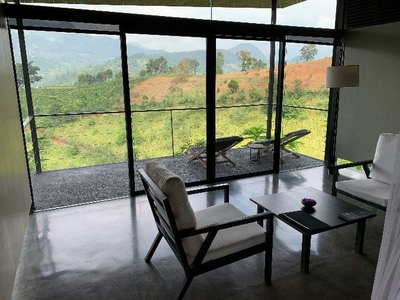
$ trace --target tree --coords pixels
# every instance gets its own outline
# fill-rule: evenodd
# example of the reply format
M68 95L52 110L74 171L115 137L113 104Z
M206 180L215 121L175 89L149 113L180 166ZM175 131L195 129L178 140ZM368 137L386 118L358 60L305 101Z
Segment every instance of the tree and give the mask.
M197 71L198 68L200 64L197 59L191 58L185 58L180 62L179 62L177 66L174 69L175 72L181 75L196 75Z
M304 61L308 61L313 60L316 55L317 55L318 51L316 47L316 45L304 45L300 50L301 57Z
M249 51L241 50L236 53L237 58L240 60L241 72L246 72L252 70L258 70L262 69L267 68L267 65L263 60L254 58L252 57L250 52Z
M140 74L142 76L152 76L160 74L164 74L169 73L169 69L167 59L166 61L165 57L162 56L156 59L150 59L148 63L146 65L146 69L141 71Z
M222 52L217 52L216 61L216 73L219 74L223 74L223 66L225 62L225 60L224 56Z
M79 74L78 77L78 84L92 84L96 82L96 77L97 76L84 73L85 74Z
M258 59L252 58L252 62L251 67L252 70L258 70L267 68L267 63L260 59Z
M237 52L236 55L240 62L241 70L243 72L249 71L251 67L252 63L252 59L251 54L249 51L241 50Z
M41 70L38 66L34 66L32 61L28 63L28 72L31 85L32 84L41 80L42 80L42 77L37 73ZM23 71L22 64L20 63L16 63L17 83L19 89L24 87L25 85Z
M107 70L100 72L96 75L96 82L104 82L112 78L113 77L113 73L111 69L107 69Z

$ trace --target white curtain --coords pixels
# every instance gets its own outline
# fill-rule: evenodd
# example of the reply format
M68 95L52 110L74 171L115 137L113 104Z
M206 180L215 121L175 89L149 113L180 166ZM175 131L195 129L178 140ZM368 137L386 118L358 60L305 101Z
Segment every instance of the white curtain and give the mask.
M376 300L400 300L400 147L398 147L395 166L394 174L392 182L389 200L386 214L382 241L374 283L372 295L371 299Z

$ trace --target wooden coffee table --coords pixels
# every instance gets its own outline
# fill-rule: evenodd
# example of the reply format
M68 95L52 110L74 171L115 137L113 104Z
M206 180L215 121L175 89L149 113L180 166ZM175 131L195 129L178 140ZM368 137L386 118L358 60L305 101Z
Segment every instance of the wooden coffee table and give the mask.
M355 246L355 251L362 254L366 224L366 220L376 216L376 214L330 195L310 187L264 196L251 198L249 199L257 205L257 212L270 211L279 219L298 231L302 234L301 270L308 274L309 269L311 238L312 235L351 224L357 223L357 230ZM352 212L357 211L360 216L356 219L351 221L346 221L338 217L338 214L343 213ZM306 209L300 201L304 198L312 198L318 202L312 209Z

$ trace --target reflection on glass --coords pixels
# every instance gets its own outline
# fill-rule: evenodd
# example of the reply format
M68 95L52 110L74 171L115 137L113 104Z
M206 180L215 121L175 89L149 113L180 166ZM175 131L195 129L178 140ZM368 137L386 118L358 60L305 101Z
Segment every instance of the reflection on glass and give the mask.
M212 12L212 19L219 21L230 21L247 23L262 24L271 24L271 8L233 8L213 7Z
M303 26L307 27L322 28L334 29L335 23L336 10L336 6L337 0L307 0L290 6L282 9L278 9L277 14L277 24L280 25Z

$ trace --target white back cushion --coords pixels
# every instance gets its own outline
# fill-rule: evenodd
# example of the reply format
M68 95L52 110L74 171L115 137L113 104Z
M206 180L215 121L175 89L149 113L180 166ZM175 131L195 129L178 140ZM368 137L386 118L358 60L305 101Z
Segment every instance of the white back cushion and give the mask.
M389 184L391 184L392 177L395 163L396 154L399 143L400 138L400 134L386 133L382 133L379 137L372 165L370 176L372 179Z
M146 165L146 172L156 184L166 195L168 197L178 230L187 229L196 227L196 221L194 212L188 200L187 192L184 184L181 178L167 169L162 163L156 162L151 162Z
M197 224L194 212L188 200L187 192L184 184L181 178L167 169L166 166L158 162L151 162L146 164L145 171L162 191L165 193L169 200L178 230L196 228ZM182 239L182 243L186 254L192 256L196 256L204 240L203 234Z

